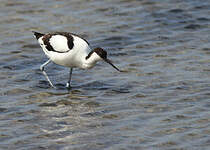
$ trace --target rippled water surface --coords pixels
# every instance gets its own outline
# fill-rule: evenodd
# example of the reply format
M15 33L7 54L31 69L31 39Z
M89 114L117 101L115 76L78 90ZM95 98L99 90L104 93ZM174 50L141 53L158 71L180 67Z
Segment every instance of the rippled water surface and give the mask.
M139 150L210 150L210 41L210 1L204 0L119 0L111 1L55 0L18 1L6 0L0 0L0 36L0 130L0 150L43 150L47 149L54 150L126 150L130 149ZM84 70L74 69L72 83L73 88L69 91L63 87L68 79L69 69L53 64L47 66L47 73L58 88L57 90L50 88L39 68L47 59L32 34L32 30L43 32L60 31L66 31L79 34L88 40L92 48L100 46L107 50L110 58L121 69L126 72L119 73L104 62L100 62L92 70Z

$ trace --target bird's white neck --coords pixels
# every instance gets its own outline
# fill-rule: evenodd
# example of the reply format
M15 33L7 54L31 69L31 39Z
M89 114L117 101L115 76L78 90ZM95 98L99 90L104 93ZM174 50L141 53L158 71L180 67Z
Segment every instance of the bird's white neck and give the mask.
M83 66L84 69L89 69L93 67L94 67L97 62L102 60L102 59L99 55L98 57L98 53L97 55L94 51L90 56L88 59L87 55L84 59Z

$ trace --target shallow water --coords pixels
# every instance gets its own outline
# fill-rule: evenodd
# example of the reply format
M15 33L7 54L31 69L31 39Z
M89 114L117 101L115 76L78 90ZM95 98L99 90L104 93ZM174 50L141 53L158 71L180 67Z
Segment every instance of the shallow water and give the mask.
M0 149L9 150L19 149L23 150L27 149L74 150L131 149L166 150L207 150L210 146L210 77L210 22L210 2L202 0L131 0L101 1L64 0L60 1L53 0L21 1L14 1L0 0L0 15L1 19L0 28L1 37L0 44ZM126 72L118 73L105 63L100 62L91 70L85 70L74 69L72 83L73 88L69 91L63 87L67 81L69 69L53 64L47 66L47 73L58 88L57 90L50 88L39 68L47 59L32 34L31 29L42 32L59 31L67 31L79 34L86 38L93 48L99 46L107 50L110 58L121 69Z

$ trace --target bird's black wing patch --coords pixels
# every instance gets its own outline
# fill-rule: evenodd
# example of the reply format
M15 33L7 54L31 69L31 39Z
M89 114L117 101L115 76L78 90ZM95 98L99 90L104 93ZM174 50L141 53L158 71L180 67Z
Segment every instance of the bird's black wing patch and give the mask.
M76 36L82 39L89 45L88 41L85 39L76 34L68 32L54 32L56 33L51 33L47 34L43 35L45 34L41 35L44 37L42 38L44 45L45 45L47 50L50 51L52 51L60 53L65 53L71 50L72 48L73 50L74 44L74 40L73 36ZM50 38L55 35L61 35L66 37L67 39L67 44L69 49L66 51L61 51L55 50L51 44L50 43Z
M47 50L50 51L52 51L60 53L65 53L71 50L74 46L73 40L74 40L72 35L68 33L62 32L55 32L57 33L48 34L44 35L42 40L43 40L44 45L45 45ZM70 48L66 51L61 51L55 50L51 44L50 43L50 39L53 35L54 36L56 35L61 35L66 37L67 39L68 48Z
M73 42L74 40L72 35L70 34L72 33L64 32L57 32L57 34L55 33L57 35L62 35L66 37L68 42L69 43L67 43L70 50L74 47L74 43Z
M42 39L44 44L45 45L47 50L50 51L55 51L53 47L51 45L49 41L52 36L52 34L47 34L45 35L44 35Z
M72 35L75 36L76 36L82 39L89 45L90 45L88 41L81 36L77 34L69 32L55 32L55 34L57 34L62 35L67 37L71 36L73 39Z

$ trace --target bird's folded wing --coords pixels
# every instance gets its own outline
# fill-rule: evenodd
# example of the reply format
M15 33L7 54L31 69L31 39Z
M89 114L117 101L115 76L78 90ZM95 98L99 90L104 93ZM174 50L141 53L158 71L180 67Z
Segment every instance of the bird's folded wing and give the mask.
M60 53L65 53L69 51L74 47L73 38L70 34L63 35L59 34L46 34L43 38L44 45L46 45L46 49L49 51L52 51Z

